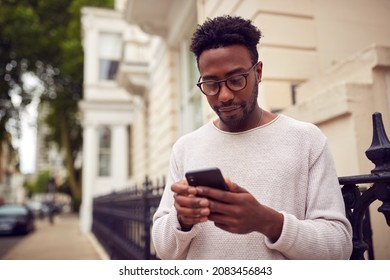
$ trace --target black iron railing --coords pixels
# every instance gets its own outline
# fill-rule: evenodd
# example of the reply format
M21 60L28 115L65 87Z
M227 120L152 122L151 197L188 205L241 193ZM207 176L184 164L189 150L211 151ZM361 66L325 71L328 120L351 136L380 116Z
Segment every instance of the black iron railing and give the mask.
M384 214L387 223L390 227L390 143L385 131L383 124L381 113L374 113L372 117L373 123L373 137L372 144L366 152L366 156L375 164L375 168L371 172L371 174L345 177L339 177L340 184L343 185L342 189L345 203L347 210L347 215L353 227L353 252L350 259L365 259L364 254L368 250L368 259L374 259L371 241L370 232L367 228L367 219L369 219L369 207L374 201L379 200L384 203L377 210ZM368 185L367 189L362 191L361 184Z
M93 206L93 223L92 230L95 235L112 259L157 259L151 239L151 229L152 217L158 206L163 190L165 182L154 184L146 178L142 188L135 188L109 194L94 199ZM366 152L367 157L376 165L369 175L363 175L343 177L339 177L339 182L341 186L346 207L346 214L353 227L353 252L350 259L365 259L364 254L368 253L368 259L374 259L372 244L369 207L376 199L383 202L378 211L384 214L388 225L390 226L390 143L386 135L380 113L374 113L373 118L373 139L371 147Z
M156 259L150 233L151 229L152 216L156 210L160 201L165 182L159 183L153 186L152 182L146 178L142 188L135 188L113 193L95 198L93 202L93 220L92 231L101 244L109 255L111 259Z

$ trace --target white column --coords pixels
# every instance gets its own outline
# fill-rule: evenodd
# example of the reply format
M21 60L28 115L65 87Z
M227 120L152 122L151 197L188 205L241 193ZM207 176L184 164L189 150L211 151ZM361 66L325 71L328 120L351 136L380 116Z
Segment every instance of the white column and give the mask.
M97 172L97 135L96 128L92 126L88 125L84 127L83 138L83 166L82 189L82 202L80 210L80 226L81 232L86 233L91 232L92 222L92 202L94 194L93 187Z

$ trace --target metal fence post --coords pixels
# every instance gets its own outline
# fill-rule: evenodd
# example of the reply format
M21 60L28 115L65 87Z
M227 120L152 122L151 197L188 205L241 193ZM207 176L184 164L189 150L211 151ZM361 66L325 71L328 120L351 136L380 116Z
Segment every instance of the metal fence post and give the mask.
M386 134L383 123L382 117L380 113L374 113L372 117L373 121L373 137L372 144L366 152L367 157L375 164L375 168L370 172L374 175L383 176L390 175L390 142ZM377 188L376 193L377 199L381 200L383 203L378 209L378 211L384 214L387 223L390 227L390 186L389 182L377 184Z
M143 213L144 215L143 219L144 221L144 240L145 244L144 249L144 259L149 261L150 257L150 244L151 240L150 231L151 224L150 217L150 210L149 197L151 193L152 189L152 184L149 180L148 176L146 176L145 179L143 191L144 209Z
M381 114L377 112L372 115L373 129L373 134L372 143L366 152L366 157L376 165L369 175L363 175L344 177L339 177L340 184L344 185L342 189L347 211L347 215L350 220L353 230L353 251L350 259L364 259L364 253L368 248L368 244L364 241L365 237L363 232L363 228L365 216L369 215L368 210L372 202L379 200L384 203L377 209L384 214L387 223L390 227L390 143L388 139L384 128ZM358 184L366 184L367 182L373 185L363 192L359 189Z

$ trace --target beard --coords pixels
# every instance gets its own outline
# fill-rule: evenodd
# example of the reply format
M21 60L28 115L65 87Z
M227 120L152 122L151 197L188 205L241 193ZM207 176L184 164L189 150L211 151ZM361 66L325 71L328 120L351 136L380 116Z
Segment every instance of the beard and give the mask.
M253 112L255 108L257 103L258 93L258 88L257 83L253 88L251 97L249 101L247 102L241 102L239 103L231 102L222 106L217 106L213 107L213 109L217 114L218 115L221 122L227 126L233 129L235 129L239 128L248 121L252 112ZM225 106L229 106L232 105L238 105L244 108L243 113L243 115L238 119L224 119L219 112L218 108Z

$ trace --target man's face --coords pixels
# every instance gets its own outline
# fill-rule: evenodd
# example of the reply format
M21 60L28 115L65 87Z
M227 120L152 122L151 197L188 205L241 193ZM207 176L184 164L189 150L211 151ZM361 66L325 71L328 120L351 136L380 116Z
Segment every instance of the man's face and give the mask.
M254 109L257 107L258 83L261 79L262 64L260 63L253 68L247 76L247 82L245 88L238 91L233 91L228 88L224 82L219 84L219 93L212 96L206 96L211 107L219 117L222 123L231 131L244 131L253 121L253 119L258 120L257 111ZM241 45L233 45L226 47L207 50L202 53L199 58L199 68L202 79L200 81L216 81L224 79L248 72L253 65L247 48Z

